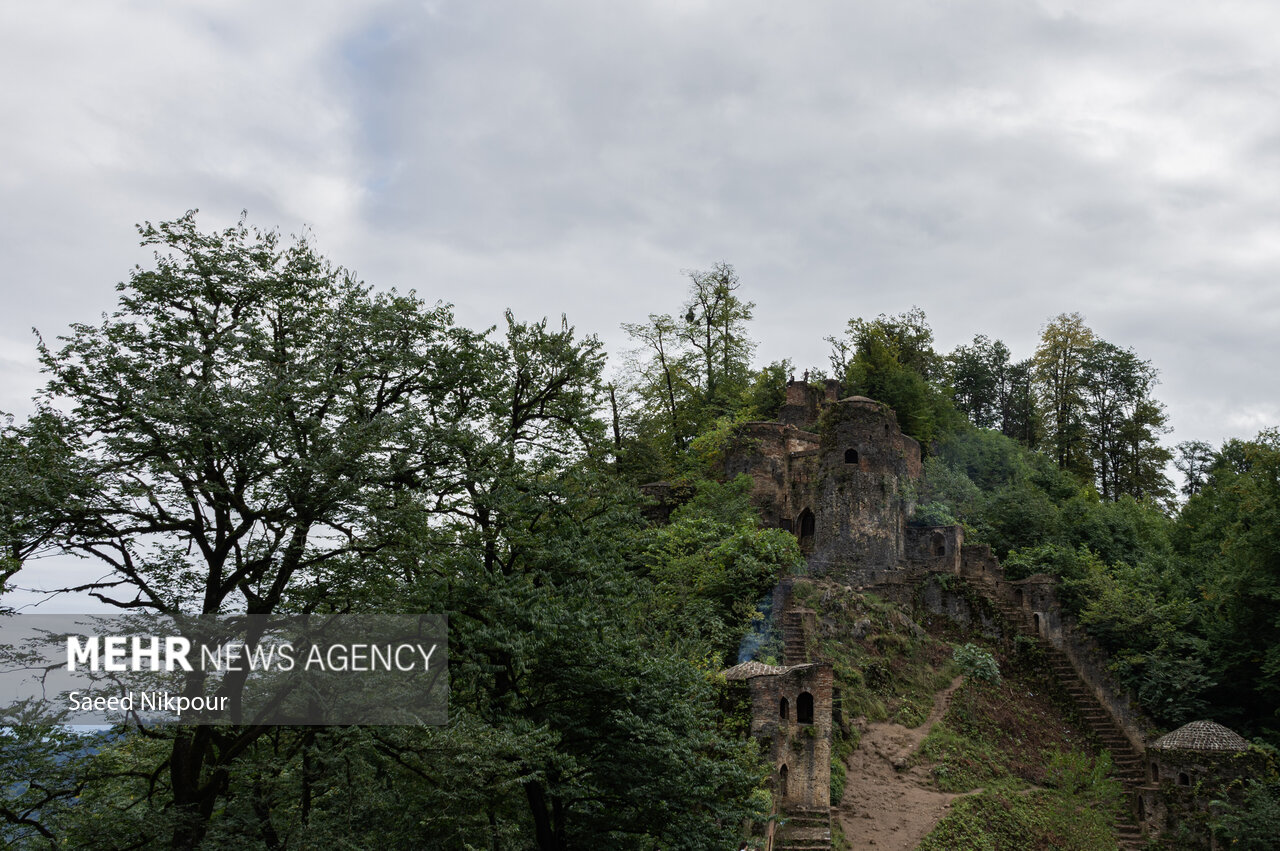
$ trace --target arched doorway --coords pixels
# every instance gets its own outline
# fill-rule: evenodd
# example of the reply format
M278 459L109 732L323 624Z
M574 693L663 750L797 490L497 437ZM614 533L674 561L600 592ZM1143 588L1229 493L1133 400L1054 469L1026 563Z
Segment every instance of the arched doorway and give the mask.
M780 767L778 777L778 786L779 798L785 800L788 793L788 768L785 764Z
M786 721L789 717L789 703L787 697L781 697L779 705L779 718Z
M811 545L814 537L816 524L814 514L810 509L806 508L802 512L799 518L799 531L798 538L802 547L807 547Z

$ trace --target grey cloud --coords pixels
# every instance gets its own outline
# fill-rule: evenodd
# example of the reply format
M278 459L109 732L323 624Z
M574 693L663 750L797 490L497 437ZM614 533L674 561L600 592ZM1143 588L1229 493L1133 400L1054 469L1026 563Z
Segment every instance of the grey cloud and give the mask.
M129 225L201 206L207 226L228 224L246 206L253 222L291 231L310 223L323 251L371 281L457 302L460 321L485 326L510 305L523 315L568 313L580 330L599 331L614 351L625 345L617 323L677 308L686 284L679 270L733 262L756 309L762 360L791 356L801 367L826 361L821 336L838 332L848 317L924 307L945 349L987 332L1028 356L1041 324L1060 311L1081 310L1103 335L1156 361L1176 426L1215 441L1229 434L1231 416L1280 397L1280 379L1247 367L1274 358L1277 157L1279 73L1269 58L1277 12L1246 5L1204 12L1148 2L1118 4L977 2L599 4L583 2L550 5L476 3L278 4L143 12L128 4L103 4L89 25L74 21L66 5L5 10L0 69L23 82L0 99L27 131L0 141L5 253L15 313L0 324L0 340L26 345L26 327L90 318L111 303L110 287L138 259ZM19 385L39 380L8 361L0 366L4 408Z

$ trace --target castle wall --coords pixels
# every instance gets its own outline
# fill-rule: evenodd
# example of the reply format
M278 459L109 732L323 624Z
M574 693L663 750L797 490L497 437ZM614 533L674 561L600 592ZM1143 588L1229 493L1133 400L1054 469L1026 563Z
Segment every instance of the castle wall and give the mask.
M1076 672L1139 755L1145 753L1148 722L1126 691L1115 683L1107 670L1108 658L1104 651L1063 612L1056 593L1056 582L1051 576L1039 575L1016 581L1006 581L1003 570L987 545L965 545L962 554L961 576L969 581L986 586L993 596L1022 609L1033 623L1039 635L1067 656Z
M821 445L813 489L815 533L810 564L815 573L850 575L863 570L892 569L905 562L907 518L914 509L916 484L922 473L919 444L900 433L894 413L886 406L860 396L835 402L825 413L821 428Z
M817 449L818 436L781 423L751 422L740 426L726 451L724 470L728 479L747 472L753 479L752 500L761 513L762 522L769 527L789 529L799 512L793 504L804 499L796 496L798 485L806 481L803 462L792 457Z

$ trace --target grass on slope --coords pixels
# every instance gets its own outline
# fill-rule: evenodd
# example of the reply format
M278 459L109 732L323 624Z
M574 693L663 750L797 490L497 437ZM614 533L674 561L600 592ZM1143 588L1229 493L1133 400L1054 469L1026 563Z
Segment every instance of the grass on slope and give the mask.
M966 682L955 694L948 712L927 737L915 757L916 764L930 765L935 783L943 791L978 793L956 801L948 814L919 847L924 851L1000 851L1004 849L1076 849L1090 851L1117 847L1114 825L1125 804L1122 785L1112 777L1110 754L1097 750L1090 735L1064 715L1054 683L1031 661L1002 656L1000 684Z

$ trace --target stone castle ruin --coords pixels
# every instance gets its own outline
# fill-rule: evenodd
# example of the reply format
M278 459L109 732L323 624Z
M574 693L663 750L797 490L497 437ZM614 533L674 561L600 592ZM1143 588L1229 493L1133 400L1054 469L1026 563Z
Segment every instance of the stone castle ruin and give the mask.
M1145 736L1150 727L1126 695L1110 684L1103 655L1062 615L1053 578L1041 575L1010 582L986 545L965 545L961 526L920 526L910 522L924 484L921 445L902 431L892 408L863 396L840 398L838 381L827 381L823 387L791 380L777 422L749 422L739 427L726 450L723 473L728 479L745 473L753 479L752 498L765 525L795 533L811 572L907 605L922 598L924 605L996 635L1024 634L1042 643L1050 665L1112 757L1133 801L1134 824L1121 830L1123 846L1141 847L1142 833L1159 834L1181 823L1187 813L1204 809L1217 786L1237 774L1219 770L1220 754L1169 747L1187 728L1148 745ZM805 635L814 632L814 613L790 605L787 580L775 592L773 611L785 634L784 666L745 661L725 672L729 690L751 708L750 734L762 743L774 766L774 801L782 827L776 834L772 822L764 838L771 849L830 849L830 788L830 765L833 700L831 664L807 657ZM957 576L989 601L984 611L928 582L940 573ZM1240 737L1213 724L1215 748L1239 747ZM1201 780L1194 787L1180 780L1194 774Z

